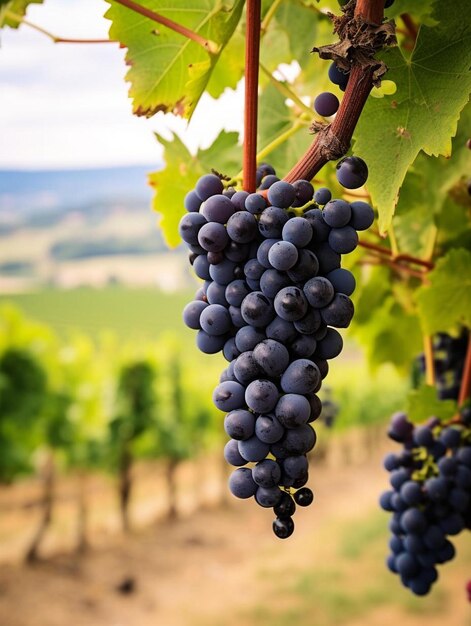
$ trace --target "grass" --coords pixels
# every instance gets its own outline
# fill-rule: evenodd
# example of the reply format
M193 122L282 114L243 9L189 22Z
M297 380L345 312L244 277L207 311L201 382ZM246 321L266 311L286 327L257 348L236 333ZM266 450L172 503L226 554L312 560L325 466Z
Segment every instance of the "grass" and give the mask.
M418 624L432 616L446 621L447 613L456 594L464 593L464 585L471 549L464 536L456 540L459 559L439 569L440 573L445 579L445 583L438 582L430 595L424 598L417 598L403 588L398 579L387 570L384 563L389 536L385 514L374 509L353 522L335 522L317 536L316 543L320 548L321 554L313 554L313 566L301 571L283 571L281 575L274 575L272 587L265 596L263 602L244 612L239 621L247 626L293 626L340 626L353 623L375 624L375 611L389 612L393 610ZM463 582L463 590L446 584L446 577L458 572Z
M12 303L23 311L27 316L50 326L60 336L65 336L72 330L79 330L95 338L103 331L112 331L121 339L156 339L162 332L175 331L193 341L192 332L182 324L182 309L192 298L192 292L163 293L155 289L133 289L122 287L109 287L101 289L83 288L71 290L46 290L30 293L1 296L0 304Z

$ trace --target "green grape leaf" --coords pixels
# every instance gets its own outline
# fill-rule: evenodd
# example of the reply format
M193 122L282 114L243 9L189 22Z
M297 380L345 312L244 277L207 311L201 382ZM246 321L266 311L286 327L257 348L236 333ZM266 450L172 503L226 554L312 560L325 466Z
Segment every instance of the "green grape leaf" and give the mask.
M314 43L318 46L317 39L317 27L319 20L315 19L317 11L304 5L300 0L287 0L279 6L275 14L275 20L278 30L285 32L288 39L290 57L284 61L288 63L294 60L299 60L305 57L309 57Z
M451 400L439 400L437 396L437 392L434 386L425 385L416 390L412 390L408 395L406 412L410 421L414 423L419 424L424 422L431 417L436 417L442 421L447 421L454 416L457 410L457 405L455 401Z
M293 109L285 104L286 98L271 84L265 88L259 101L259 115L258 144L260 151L276 141L286 133L290 135L270 152L267 159L282 177L287 172L283 171L287 164L294 164L305 151L312 141L312 137L309 133L307 126L297 122Z
M220 97L227 88L235 90L239 81L244 74L245 38L242 29L238 28L222 51L219 60L215 65L212 72L206 89L210 96L216 99Z
M402 186L394 220L394 231L400 251L417 256L428 256L434 251L429 248L433 242L434 230L439 221L442 212L448 213L450 209L450 192L471 169L471 153L466 145L471 124L471 104L468 104L462 112L457 134L453 141L452 150L452 156L448 159L441 157L430 157L421 152L409 169ZM466 220L460 220L460 229L466 224ZM444 227L450 221L445 216Z
M409 0L396 0L390 8L385 10L385 14L387 18L399 18L402 14L407 13L420 21L420 23L433 24L435 23L431 16L433 10L433 6L436 0L415 0L412 2Z
M397 92L392 96L369 99L360 119L355 136L355 153L366 160L370 170L368 189L379 212L379 229L384 233L389 228L398 198L398 194L409 167L421 150L430 155L450 157L451 151L451 139L456 133L460 113L468 101L471 88L471 4L466 0L457 0L451 5L440 1L436 6L432 16L440 23L435 27L421 26L416 45L410 58L406 58L398 48L385 51L381 56L390 69L387 78L397 84Z
M111 39L115 39L127 48L126 63L131 66L126 76L131 85L129 94L133 101L133 112L137 115L150 117L159 111L171 112L190 118L206 86L223 49L230 39L239 21L244 4L243 0L219 0L215 2L208 0L175 0L170 4L164 0L147 0L141 5L186 27L216 44L217 52L210 53L197 43L115 2L108 0L110 7L105 16L112 21L109 33Z
M12 18L7 15L8 12L22 18L26 15L27 9L30 4L42 4L44 0L0 0L0 28L4 26L8 26L11 28L17 28L21 25L21 21Z
M447 331L458 325L464 325L471 328L471 252L464 249L451 249L448 254L440 259L437 263L434 270L430 272L429 277L430 284L422 287L418 290L416 296L421 324L425 334L431 334L441 331Z
M192 189L200 176L210 172L212 168L222 173L231 175L238 169L241 159L241 149L237 144L238 134L234 132L229 133L222 131L210 147L204 150L199 150L196 156L192 155L178 136L174 135L173 140L167 140L156 133L157 140L164 146L164 160L166 164L165 168L149 175L149 183L155 190L155 195L153 201L153 209L161 215L160 227L167 243L170 247L175 247L181 242L178 232L178 225L181 218L185 214L184 203L185 195Z

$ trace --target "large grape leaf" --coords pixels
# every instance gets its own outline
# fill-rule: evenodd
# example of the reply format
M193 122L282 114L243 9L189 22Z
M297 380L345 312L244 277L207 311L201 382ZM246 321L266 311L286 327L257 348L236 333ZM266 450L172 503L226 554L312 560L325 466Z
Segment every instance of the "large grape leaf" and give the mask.
M105 16L112 21L109 33L111 38L117 40L127 48L126 61L130 68L126 77L131 84L129 93L133 101L133 112L137 115L150 117L159 111L172 112L190 118L208 82L222 51L238 24L244 4L243 0L171 0L146 0L140 3L147 8L181 24L216 44L218 48L217 52L210 53L197 43L115 2L108 0L110 7Z
M400 251L418 256L423 256L431 253L430 242L435 233L435 227L440 221L440 214L444 211L448 214L451 202L449 193L465 175L471 171L471 153L466 144L471 129L471 102L465 108L461 115L457 134L452 143L452 156L447 159L443 157L430 157L421 152L410 168L402 185L394 221L394 230ZM449 221L445 215L444 226ZM461 220L461 230L465 221Z
M164 146L164 160L166 164L166 168L149 175L149 183L155 190L155 195L153 201L153 209L162 216L159 224L168 245L172 247L177 246L180 242L178 231L178 224L185 211L183 202L186 194L193 189L199 177L210 172L214 169L227 175L231 176L236 174L240 166L241 158L241 149L237 142L238 136L236 132L229 132L222 131L210 147L204 150L199 150L196 155L192 155L176 134L171 141L165 139L156 133L157 140Z
M415 296L418 302L420 321L425 334L431 334L441 331L447 331L458 325L464 325L471 328L471 251L463 249L453 249L438 261L435 268L429 275L430 285L421 287Z
M421 150L430 155L441 155L449 157L451 153L451 139L455 134L460 113L468 101L471 88L471 3L467 0L457 0L452 3L438 2L432 15L439 23L435 27L421 26L415 49L410 58L406 58L398 48L385 51L382 57L390 69L387 77L398 85L396 94L379 99L370 98L360 118L355 137L355 153L367 160L370 171L368 188L379 213L379 226L382 233L388 229L396 206L399 190L409 167Z
M0 0L0 27L8 26L12 28L18 28L21 24L21 22L12 19L7 16L6 12L9 11L19 17L25 17L27 9L30 4L42 4L44 0Z
M430 18L433 10L433 6L437 0L412 0L395 0L391 7L385 10L385 15L389 18L399 18L401 14L407 13L416 19L420 20L420 23L429 23L433 24L434 20Z

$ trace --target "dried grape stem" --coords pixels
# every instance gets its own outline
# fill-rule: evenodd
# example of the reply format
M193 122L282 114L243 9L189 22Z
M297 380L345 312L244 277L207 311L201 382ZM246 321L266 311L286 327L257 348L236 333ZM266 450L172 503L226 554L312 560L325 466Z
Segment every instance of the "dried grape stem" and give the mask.
M358 60L354 60L346 90L339 109L334 121L319 131L309 149L285 177L288 182L293 182L298 179L304 179L311 180L322 167L330 160L335 160L340 158L348 151L355 127L358 121L374 82L375 66L366 67ZM383 22L384 8L384 0L358 0L355 8L354 17L373 25L379 25Z
M259 60L261 25L261 0L248 0L246 14L245 63L245 91L244 124L243 165L243 189L249 192L255 192L256 186L257 127Z

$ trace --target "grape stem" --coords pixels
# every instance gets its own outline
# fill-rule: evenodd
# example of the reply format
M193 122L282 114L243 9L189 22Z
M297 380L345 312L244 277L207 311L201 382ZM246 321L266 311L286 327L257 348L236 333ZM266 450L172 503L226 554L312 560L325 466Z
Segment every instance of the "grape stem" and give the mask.
M257 135L258 95L259 61L261 26L261 0L247 0L246 17L245 56L244 134L243 153L243 189L249 192L255 192L256 188Z
M392 262L405 262L411 264L422 266L428 270L432 270L434 268L434 264L430 261L429 261L416 257L406 254L402 254L394 255L391 249L375 244L363 240L359 241L359 246L370 250L382 255L391 257Z
M463 405L471 396L471 339L469 331L468 334L468 343L467 350L463 372L463 375L460 387L460 391L458 399L458 406Z
M327 162L333 158L335 151L335 157L339 158L348 151L353 134L355 128L373 85L373 69L363 67L358 63L354 63L351 70L346 90L339 109L333 122L322 131L318 132L313 142L307 151L285 177L289 183L299 179L311 180ZM384 14L384 0L358 0L355 9L354 15L369 23L378 25L382 23ZM335 150L330 149L335 144Z
M118 3L135 12L176 32L202 46L205 50L211 54L217 54L220 48L216 43L203 37L199 34L186 27L167 18L154 11L140 5L132 0L114 0L114 2Z
M34 30L44 35L56 43L92 44L111 43L117 43L116 41L109 39L91 39L71 38L67 38L54 35L49 31L38 25L25 19L21 16L7 10L5 13L5 17L18 23L19 24L23 24Z
M433 341L433 337L430 335L424 335L423 340L425 363L425 381L427 385L431 386L435 386L435 368L434 364Z

